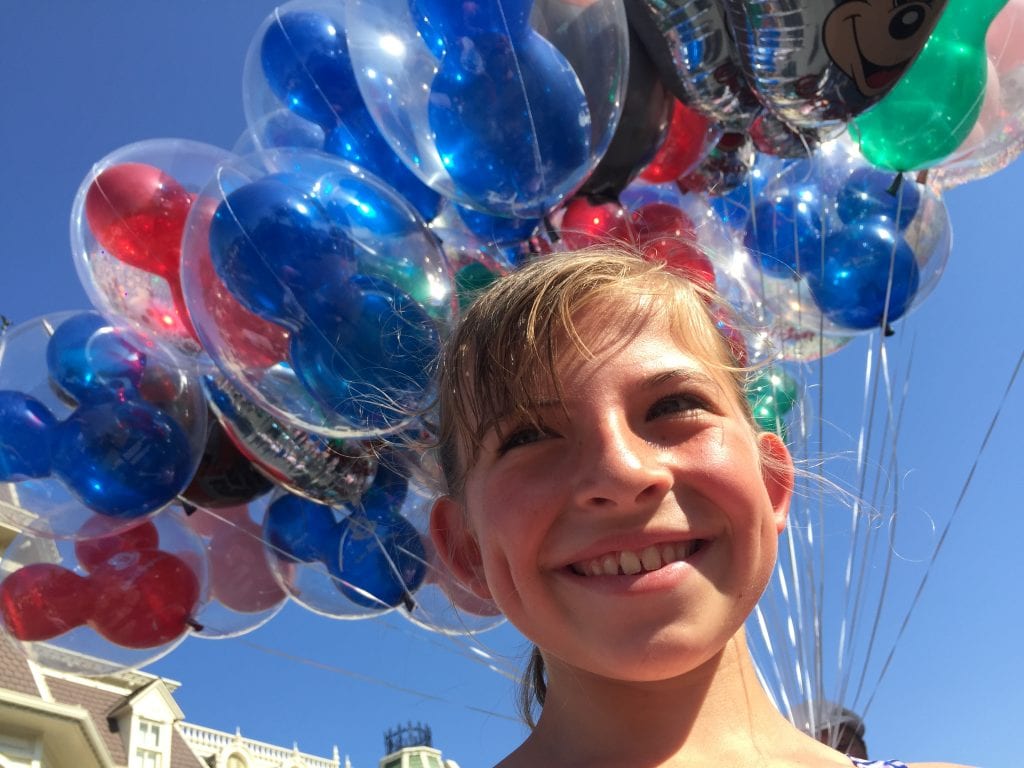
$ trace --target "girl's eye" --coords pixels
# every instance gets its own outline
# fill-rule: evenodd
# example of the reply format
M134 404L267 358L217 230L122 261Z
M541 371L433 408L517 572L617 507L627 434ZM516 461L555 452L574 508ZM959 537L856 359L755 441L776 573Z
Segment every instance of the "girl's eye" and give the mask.
M499 446L498 451L498 455L503 455L512 449L537 442L555 436L554 433L541 427L531 425L514 430L505 437Z
M661 398L650 407L646 415L647 420L652 420L663 416L686 413L698 410L709 410L708 405L698 397L687 394L677 394Z

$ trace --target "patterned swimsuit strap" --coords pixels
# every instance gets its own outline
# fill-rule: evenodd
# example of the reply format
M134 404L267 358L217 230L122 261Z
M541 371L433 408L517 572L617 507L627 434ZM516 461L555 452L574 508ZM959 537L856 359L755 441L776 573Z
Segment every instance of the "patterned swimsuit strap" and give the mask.
M850 759L856 768L908 768L904 762L893 760L884 761L882 760L863 760L851 757Z

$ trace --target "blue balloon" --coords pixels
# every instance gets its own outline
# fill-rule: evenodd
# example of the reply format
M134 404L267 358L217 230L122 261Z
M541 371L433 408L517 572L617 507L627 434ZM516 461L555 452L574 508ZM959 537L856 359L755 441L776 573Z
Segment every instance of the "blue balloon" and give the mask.
M378 465L377 472L370 488L364 493L359 502L362 514L370 521L385 522L400 512L408 491L408 479L402 474L390 466L390 461L384 459Z
M420 8L428 14L432 28L443 38L447 52L431 85L427 116L440 159L460 194L493 212L521 216L541 216L570 190L590 158L591 113L580 80L566 58L528 25L532 0L502 1L499 13L494 3L456 3L420 0Z
M430 221L437 215L442 203L441 196L421 181L392 149L380 132L368 111L364 109L360 112L351 112L346 115L345 122L328 132L324 145L324 151L345 159L381 178L410 204L425 221Z
M445 54L446 50L444 37L437 32L431 19L433 6L430 0L410 0L409 5L411 13L419 35L436 58L441 59Z
M261 62L264 74L273 93L293 112L329 130L338 124L346 113L361 106L362 102L353 73L343 30L329 17L316 12L293 12L277 14L276 22L268 27L261 45Z
M408 409L418 403L430 384L431 364L439 352L440 338L436 325L419 305L396 286L383 278L356 274L341 284L327 285L317 304L310 306L310 322L294 333L291 342L291 363L301 382L324 406L354 424L385 428L408 418Z
M906 177L901 178L872 168L859 168L851 174L837 196L836 206L839 217L848 224L878 217L894 223L899 218L897 226L902 230L908 226L918 211L921 198L917 184Z
M439 210L441 198L410 171L390 147L367 109L358 88L345 38L340 26L329 17L320 13L293 11L277 15L277 23L268 27L261 48L261 64L271 90L293 112L321 126L326 135L323 147L326 152L342 157L380 177L404 196L427 221L432 220Z
M131 519L159 509L174 500L189 484L195 467L188 439L182 428L164 411L145 402L108 400L81 406L54 430L52 459L54 472L70 491L93 511L115 517Z
M279 557L287 556L299 562L322 562L327 565L336 564L339 556L341 530L335 515L330 507L290 494L284 494L270 505L264 525L264 538L275 550L275 555Z
M0 393L0 482L18 482L26 479L44 477L51 474L51 441L57 420L45 405L38 400L24 393L3 389Z
M835 324L847 329L864 330L880 327L884 319L888 324L899 318L910 308L919 286L919 269L912 249L902 236L893 230L892 223L880 218L845 227L830 235L826 244L824 267L820 272L809 275L808 280L813 298L825 316Z
M825 222L819 200L819 189L810 185L800 185L772 193L755 204L753 214L747 222L744 244L759 260L763 273L775 277L795 277L800 274L807 274L820 268Z
M366 180L363 176L328 175L319 178L318 199L331 219L344 225L347 232L357 241L406 237L420 232L424 225L410 210L396 201L401 197L396 191L391 196L379 186ZM435 208L437 195L431 192L435 200Z
M94 312L82 312L60 323L47 344L46 357L49 374L56 385L69 396L80 403L104 397L138 398L137 391L144 375L146 364L146 354L116 330L101 316Z
M472 233L489 244L519 243L531 237L541 221L537 218L522 219L493 216L462 206L455 206L461 220Z
M356 604L370 608L383 609L404 604L411 609L414 605L412 594L422 583L426 575L426 553L420 534L409 522L399 515L392 515L388 520L372 520L356 511L342 522L340 559L332 574L338 579L337 586L342 593Z
M354 268L353 245L343 229L310 193L311 184L295 176L275 175L252 182L230 193L218 207L211 222L209 237L211 259L220 278L243 306L259 316L290 328L298 327L305 313L304 305L315 300L315 294L326 284L340 280Z

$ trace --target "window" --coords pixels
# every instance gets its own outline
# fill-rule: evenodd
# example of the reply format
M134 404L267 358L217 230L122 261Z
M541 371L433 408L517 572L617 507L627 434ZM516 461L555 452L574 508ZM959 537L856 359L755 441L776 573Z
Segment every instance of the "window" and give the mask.
M137 734L137 744L135 752L135 768L162 768L161 733L162 727L160 723L140 719Z
M226 764L226 768L249 768L244 756L237 753L232 753L227 759Z

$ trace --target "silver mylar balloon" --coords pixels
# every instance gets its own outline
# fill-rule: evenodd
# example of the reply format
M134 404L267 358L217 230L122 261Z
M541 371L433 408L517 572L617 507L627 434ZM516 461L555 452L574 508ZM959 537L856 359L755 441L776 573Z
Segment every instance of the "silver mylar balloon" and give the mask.
M721 2L717 0L625 0L629 24L638 35L665 82L679 100L720 124L728 131L745 132L762 107L746 81Z
M843 124L881 99L909 67L926 42L947 0L911 0L899 3L889 0L722 0L734 34L736 50L749 83L772 112L795 129L824 129L821 139L838 131Z
M203 380L203 387L212 410L239 448L259 470L277 483L293 493L324 504L337 505L358 499L371 484L376 473L377 460L371 448L365 443L357 440L328 438L283 425L270 414L254 404L222 377L206 376Z

